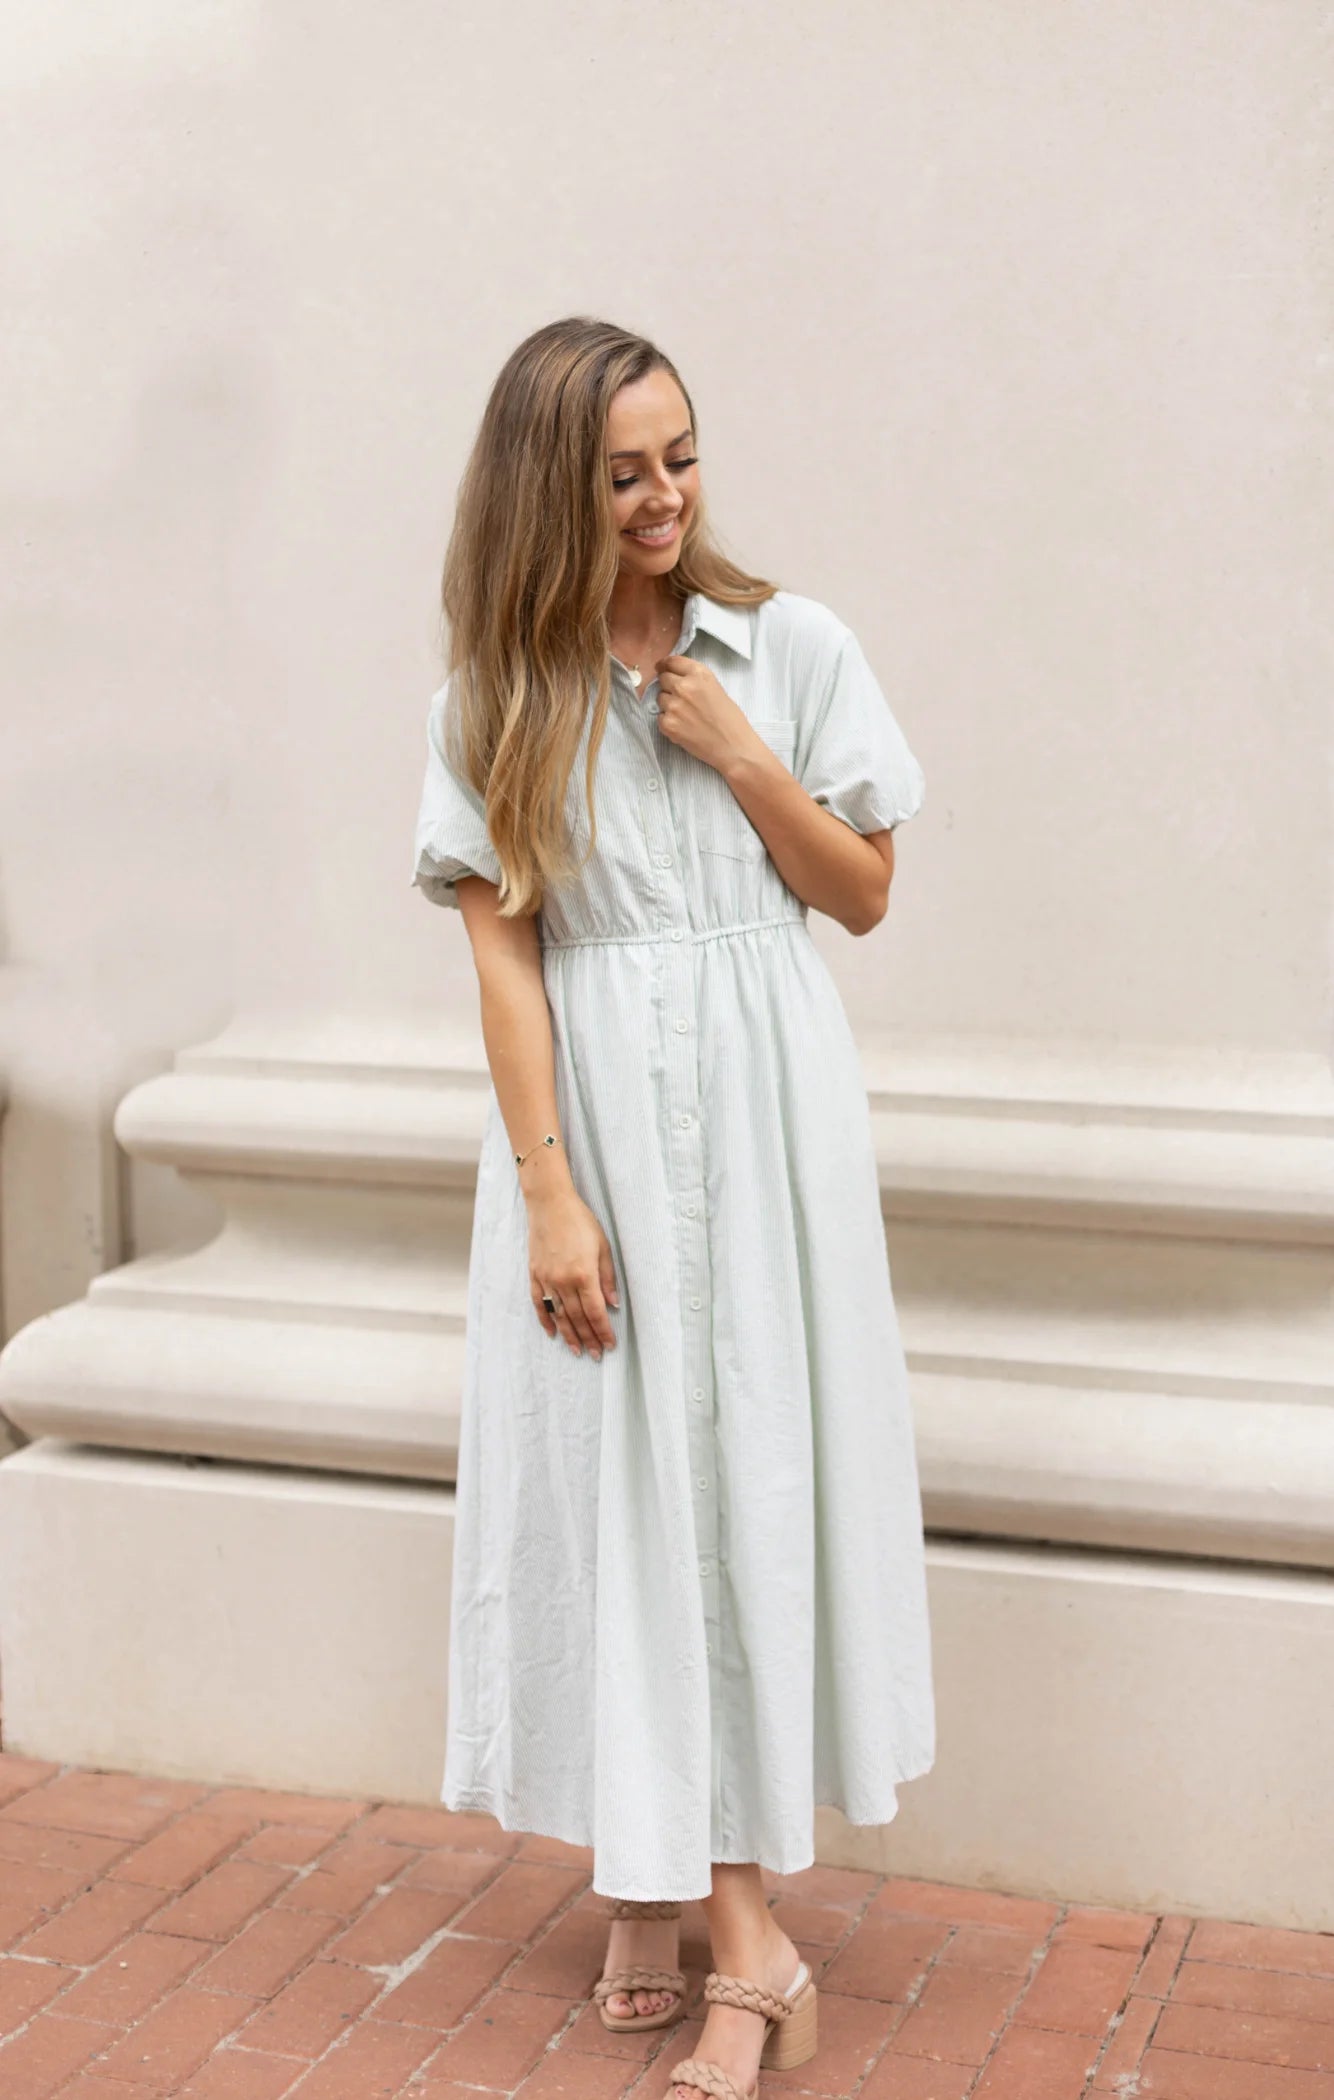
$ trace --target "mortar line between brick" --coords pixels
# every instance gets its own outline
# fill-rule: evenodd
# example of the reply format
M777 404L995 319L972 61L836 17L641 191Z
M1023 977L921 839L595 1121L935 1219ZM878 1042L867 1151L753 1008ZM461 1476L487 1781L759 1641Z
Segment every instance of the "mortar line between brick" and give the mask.
M849 1928L824 1966L828 1967L850 1942L865 1921L872 1902L892 1877L888 1870L879 1876L875 1885L866 1891L865 1898ZM881 2059L888 2050L895 2034L906 2018L914 1999L903 2003L894 2022L879 2049L850 2089L848 2100L855 2100L855 2096L860 2093Z
M957 1926L950 1921L947 1934L941 1945L928 1960L925 1968L914 1980L884 2041L852 2088L852 2100L860 2093L890 2049L896 2035L919 2000L927 1980L937 1967L946 1948L951 1944ZM869 1892L867 1902L857 1920L858 1927L864 1922L871 1901L893 1876L887 1871L876 1889Z
M1130 2006L1130 2000L1138 1993L1133 1989L1145 1971L1145 1964L1156 1947L1168 1915L1165 1911L1160 1911L1146 1945L1134 1969L1134 1974L1126 1986L1122 2000L1111 2017L1097 2055L1097 2059L1084 2083L1084 2090L1079 2100L1087 2100L1090 2095L1099 2075L1109 2048L1118 2035ZM1158 2021L1162 2016L1162 2010L1168 1994L1164 1990L1164 1997L1159 2000L1139 1992L1145 1999L1145 2003L1158 2003L1158 2009L1149 2023L1149 2029L1139 2053L1142 2063L1146 2053L1153 2042L1153 2036L1158 2029ZM1176 1977L1176 1971L1181 1967L1191 1936L1188 1931L1181 1943L1181 1950L1176 1957L1176 1966L1168 1979L1168 1992ZM1130 2094L1135 2089L1139 2089L1139 2064L1135 2064L1129 2074L1134 2080L1132 2087L1126 2087L1126 2094Z
M216 1868L232 1862L236 1851L263 1823L238 1832L235 1842L225 1853L179 1887L158 1890L157 1884L115 1880L110 1877L110 1869L158 1839L165 1836L190 1816L204 1809L208 1801L225 1790L220 1783L198 1801L186 1804L145 1837L126 1841L121 1852L95 1871L37 1926L32 1927L34 1933L67 1914L81 1898L106 1885L148 1888L160 1893L162 1901L142 1919L127 1927L121 1936L106 1947L92 1964L82 1964L55 1961L54 1965L78 1969L81 1977L107 1959L137 1933L151 1929L153 1920L170 1904L180 1898ZM13 1799L25 1799L51 1785L59 1778L92 1770L95 1776L141 1776L74 1765L62 1766L37 1787L28 1789ZM62 1831L85 1837L106 1837L108 1833L78 1829L77 1825L36 1825L43 1829ZM328 1842L308 1865L307 1871L313 1868L343 1833L330 1833ZM11 1951L8 1958L24 1958L30 1960L50 1960L54 1958L31 1955L23 1956L21 1947ZM71 1982L44 2009L53 2009L72 1986ZM292 1879L301 1877L301 1868L288 1868L287 1872ZM257 1916L271 1905L271 1898L252 1915ZM212 1943L215 1951L230 1942ZM242 1861L246 1865L259 1863ZM284 1886L291 1886L291 1878ZM274 1890L275 1897L282 1890Z
M93 1964L81 1966L73 1964L50 1963L54 1966L74 1967L77 1973L52 1999L35 2009L34 2013L0 2043L0 2070L3 2069L3 2049L17 2039L43 2013L58 2014L60 2002L75 1987L75 1983L113 1956L123 1946L138 1933L151 1929L153 1920L163 1908L185 1893L208 1873L212 1871L212 1867L204 1870L182 1889L163 1892L163 1902L156 1911L150 1913L104 1950ZM190 1987L208 1991L208 1986L193 1980L198 1971L192 1971L168 1989L127 2028L115 2030L111 2038L97 2055L82 2066L79 2071L52 2093L51 2100L60 2100L60 2093L98 2065L118 2041L131 2034L150 2017L164 2001L179 1989ZM366 1896L354 1911L344 1916L337 1916L337 1923L343 1932L350 1931L360 1920L366 1911L382 1896L392 1890L423 1854L434 1849L450 1849L405 1845L400 1848L404 1855L402 1864L389 1882L377 1885ZM228 1939L218 1942L200 1941L196 1943L206 1952L199 1966L204 1966L207 1960L223 1952L237 1941L250 1925L274 1910L274 1898L270 1898L253 1913ZM244 2052L247 2046L239 2037L243 2030L243 2023L221 2038L205 2060L205 2064L215 2056L235 2050ZM464 1908L489 1888L508 1862L508 1855L497 1853L493 1872L469 1894L465 1896L459 1908ZM323 1859L329 1850L357 1827L355 1823L340 1831L330 1833L328 1843L309 1865L313 1867ZM193 1810L197 1811L204 1805L201 1801L184 1808L172 1821L151 1834L152 1838L156 1838ZM304 1974L319 1959L325 1958L318 1951L306 1961L298 1964L295 1974ZM98 1874L88 1888L81 1889L69 1899L71 1903L77 1900L78 1896L89 1893L91 1888L101 1885L104 1877ZM376 2003L380 2002L384 1994L383 1989L358 2018L364 2018L372 2014ZM255 1829L267 1826L262 1824L253 1826L250 1831L239 1833L237 1841L238 1845L245 1842ZM259 2006L252 2009L255 2014L279 1994L275 1991L264 1998ZM284 1889L291 1887L299 1876L297 1870L289 1870L291 1878L282 1885ZM335 2037L329 2048L336 2048L339 2042L346 2039L347 2031ZM330 2051L326 2050L308 2066L313 2069ZM210 1995L217 1996L248 1995L228 1992L211 1991ZM222 1860L214 1861L213 1866L222 1865L233 1856L230 1852ZM59 1917L69 1907L68 1903L60 1911L51 1913L52 1919ZM30 1956L26 1958L35 1962L50 1958ZM288 1981L293 1980L288 1977L278 1989L285 1988ZM333 1913L319 1913L333 1917L338 1915ZM280 1894L283 1890L275 1890L274 1897ZM274 1818L274 1822L281 1822L281 1818ZM423 1959L429 1947L423 1951ZM579 1893L577 1889L574 1893L576 1898ZM359 2022L352 2023L354 2029ZM140 1842L148 1843L151 1838ZM448 1926L442 1932L448 1933ZM83 1768L73 1767L76 1771ZM366 1966L355 1964L349 1966Z
M65 2092L81 2078L95 2074L98 2068L112 2050L129 2037L142 2022L137 2020L130 2028L109 2030L109 2038L99 2050L58 2086L47 2096L47 2100L60 2100L60 2095ZM142 2017L146 2020L157 2007L153 2007ZM3 2052L0 2050L0 2070L3 2070ZM102 2023L84 2022L82 2024L92 2027ZM210 2057L217 2052L217 2044L209 2053ZM49 2007L41 2007L37 2016L42 2012L49 2010ZM213 1994L219 1996L231 1996L237 1994ZM253 2001L247 2000L251 2007L253 2012ZM168 2100L168 2096L163 2095L163 2100ZM204 2062L209 2061L206 2056ZM164 1995L170 1996L170 1992ZM72 2017L66 2014L66 2018ZM191 2071L190 2076L195 2075Z
M1082 2093L1081 2100L1088 2100L1094 2093L1094 2087L1107 2053L1123 2022L1130 2003L1131 1994L1128 1990L1119 2009L1114 2014ZM1154 1999L1147 1998L1143 2001L1157 2006L1140 2050L1140 2063L1153 2042L1163 2005ZM1124 2086L1118 2085L1117 2092L1128 2096L1138 2090L1139 2063L1124 2075L1135 2082Z
M1009 2004L999 2029L993 2033L991 2045L968 2085L965 2100L971 2100L994 2057L1006 2032L1010 2029L1015 2011L1022 2002L1051 1949L1056 1934L1074 1906L1068 1903L1058 1903L1057 1912L1040 1944L1035 1948L1030 1958L1027 1973L1018 1981L1019 1987Z
M1153 1932L1144 1950L1126 1996L1134 1995L1140 1978L1157 1946L1169 1913L1159 1915ZM1164 1990L1161 1994L1161 2002L1166 2002L1179 1973L1194 1931L1196 1920L1191 1918ZM1160 1994L1144 1994L1156 1998Z
M283 2100L300 2100L301 2088L316 2070L346 2045L364 2022L373 2020L387 1993L420 1967L437 1946L451 1939L487 1944L480 1936L456 1932L446 1923L400 1964L384 1966L356 1964L370 1974L382 1976L382 1989L308 2067ZM384 2023L434 2034L436 2044L400 2090L409 2091L413 2085L425 2081L431 2063L467 2023L482 2002L503 1985L505 1977L585 1894L591 1876L585 1876L544 1920L538 1933L518 1945L515 1953L449 2029L424 2029L409 2021ZM495 1872L466 1897L459 1910L469 1907L497 1881L513 1857L508 1854L497 1854ZM576 2001L570 2018L577 2017L582 2001ZM231 2047L245 2048L242 2042L232 2041ZM422 1847L420 1851L449 1848Z

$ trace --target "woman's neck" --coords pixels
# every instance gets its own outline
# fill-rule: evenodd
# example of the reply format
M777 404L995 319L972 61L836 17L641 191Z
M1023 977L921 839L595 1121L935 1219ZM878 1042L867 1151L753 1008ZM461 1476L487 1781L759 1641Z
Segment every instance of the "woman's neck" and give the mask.
M669 610L676 604L676 595L664 578L621 575L613 588L608 608L608 620L611 631L624 635L645 635L662 623Z

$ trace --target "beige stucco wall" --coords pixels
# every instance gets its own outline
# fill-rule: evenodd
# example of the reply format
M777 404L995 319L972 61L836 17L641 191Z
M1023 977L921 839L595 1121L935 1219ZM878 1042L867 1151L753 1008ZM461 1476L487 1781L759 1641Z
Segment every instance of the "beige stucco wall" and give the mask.
M3 1292L10 1331L126 1252L208 1226L197 1200L144 1167L122 1200L105 1124L124 1088L243 1007L298 1005L375 1029L386 1014L472 1018L462 925L408 892L408 850L434 656L434 596L454 484L494 370L526 329L568 310L607 314L660 339L696 394L708 495L730 549L750 566L829 602L860 631L927 771L927 807L903 836L890 917L863 943L821 926L863 1041L890 1034L1328 1055L1330 1018L1329 255L1317 245L1330 70L1316 0L1177 0L1171 8L912 4L645 9L612 4L351 10L133 1L106 19L64 6L28 11L8 45L2 176L9 199L3 441L6 760L0 782L3 1061L11 1096L4 1152Z
M408 884L451 496L494 372L524 332L565 312L606 314L660 339L693 388L713 516L738 560L834 607L860 634L927 773L926 807L901 835L889 917L864 941L814 918L862 1043L919 1438L939 1662L941 1758L886 1834L824 1829L821 1855L1090 1899L1334 1928L1327 1874L1334 1824L1316 1715L1334 1698L1334 1082L1331 1078L1331 272L1327 241L1331 58L1319 0L1070 6L963 0L821 6L322 9L134 0L114 11L10 9L0 173L10 203L4 261L0 991L0 1409L33 1443L0 1466L0 1642L6 1747L60 1760L432 1797L436 1787L471 1188L485 1078L465 929ZM365 1731L343 1730L349 1654L374 1690ZM207 1652L208 1695L180 1702ZM210 1623L254 1634L200 1645Z

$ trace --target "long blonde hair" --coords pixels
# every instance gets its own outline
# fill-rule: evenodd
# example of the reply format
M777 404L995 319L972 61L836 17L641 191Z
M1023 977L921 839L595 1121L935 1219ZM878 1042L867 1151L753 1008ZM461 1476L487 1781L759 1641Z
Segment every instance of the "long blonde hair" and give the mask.
M442 607L448 630L447 752L452 767L484 797L487 827L502 868L500 911L505 917L535 913L547 882L562 883L578 871L564 817L567 788L593 688L585 782L592 852L597 841L592 786L611 693L608 607L619 566L619 547L605 447L609 407L617 390L659 368L671 375L688 403L695 442L700 438L692 402L671 360L649 340L606 322L574 315L534 331L509 355L493 386L459 488L442 581ZM681 599L697 590L725 604L752 606L771 598L779 586L740 570L715 546L699 496L668 584Z

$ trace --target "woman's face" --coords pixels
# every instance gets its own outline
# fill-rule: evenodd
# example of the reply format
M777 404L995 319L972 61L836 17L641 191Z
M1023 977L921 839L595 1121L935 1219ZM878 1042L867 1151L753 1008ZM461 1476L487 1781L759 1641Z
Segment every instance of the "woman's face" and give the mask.
M659 369L622 388L613 396L607 419L608 469L619 542L621 572L647 576L667 574L677 562L685 530L699 496L699 477L688 406L672 376Z

